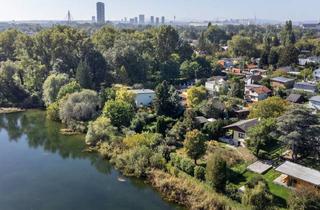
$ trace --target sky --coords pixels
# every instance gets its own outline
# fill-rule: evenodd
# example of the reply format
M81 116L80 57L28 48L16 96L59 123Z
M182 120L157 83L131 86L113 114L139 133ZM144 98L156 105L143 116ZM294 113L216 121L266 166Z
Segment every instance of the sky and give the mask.
M320 0L102 0L106 5L106 16L108 20L119 20L125 17L130 18L144 13L147 17L152 15L155 16L166 16L166 18L172 20L175 15L178 20L206 20L254 18L255 16L259 19L278 20L286 20L290 19L295 21L316 20L320 20L320 15L319 11L320 5ZM66 19L68 10L70 10L74 20L90 20L92 16L95 16L96 10L95 4L98 0L0 0L0 21L23 20L62 20Z

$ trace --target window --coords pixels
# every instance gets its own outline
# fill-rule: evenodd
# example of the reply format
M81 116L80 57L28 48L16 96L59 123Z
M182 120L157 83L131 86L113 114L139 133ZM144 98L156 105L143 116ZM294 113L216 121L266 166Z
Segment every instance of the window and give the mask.
M238 137L242 139L246 138L245 137L245 134L243 133L239 133Z

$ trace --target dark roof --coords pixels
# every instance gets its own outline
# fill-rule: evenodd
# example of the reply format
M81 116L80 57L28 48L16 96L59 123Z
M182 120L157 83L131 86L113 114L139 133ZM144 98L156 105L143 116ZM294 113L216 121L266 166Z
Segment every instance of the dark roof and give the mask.
M249 128L256 126L259 122L259 120L257 119L252 119L248 120L243 120L238 122L225 127L223 128L226 129L232 129L237 128L244 132L246 132L250 129Z
M286 100L293 103L298 103L303 101L303 96L299 94L290 94L287 98Z
M283 77L274 77L276 78L272 78L271 81L282 83L284 83L293 82L294 80L294 79Z
M297 164L287 161L286 162L277 168L276 171L290 176L307 182L313 184L317 186L320 186L320 172L316 170Z

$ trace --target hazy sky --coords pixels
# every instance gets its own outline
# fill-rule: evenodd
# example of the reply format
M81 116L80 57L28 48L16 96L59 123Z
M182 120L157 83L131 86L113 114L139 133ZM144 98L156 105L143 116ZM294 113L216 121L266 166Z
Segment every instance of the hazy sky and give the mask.
M132 17L140 14L159 16L163 15L172 20L174 15L178 19L202 19L211 20L219 18L221 19L230 18L252 18L256 15L260 19L284 20L288 19L297 20L320 20L320 15L319 11L320 5L320 0L102 0L106 3L107 9L107 19L112 20L119 20L125 17ZM0 0L0 21L17 20L61 20L66 18L67 11L70 9L74 20L89 20L95 13L95 6L96 0Z

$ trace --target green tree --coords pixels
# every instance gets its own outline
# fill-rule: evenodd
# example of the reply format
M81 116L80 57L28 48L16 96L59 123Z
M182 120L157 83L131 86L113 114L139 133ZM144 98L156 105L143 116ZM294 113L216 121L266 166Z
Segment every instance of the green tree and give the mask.
M195 78L196 74L196 73L200 71L201 67L198 63L194 61L195 62L192 62L188 60L186 61L185 61L181 64L180 69L180 73L182 77L186 78L191 79Z
M87 89L91 88L92 82L92 75L91 70L89 66L86 61L81 61L78 66L76 72L76 79L78 83L79 83L82 88L87 88Z
M222 158L220 154L216 153L217 154L212 154L208 157L207 161L206 176L206 180L210 185L214 189L218 192L224 192L225 190L227 179L227 166L226 161Z
M188 106L193 108L196 107L204 101L207 97L207 91L204 86L201 86L197 87L196 86L189 88L187 91L187 102Z
M203 156L205 154L206 150L205 137L201 132L197 130L193 130L186 133L186 138L184 143L184 147L188 156L193 159L195 164L197 165L197 160Z
M103 111L103 115L111 120L112 125L117 127L120 128L121 126L125 126L126 127L130 126L131 121L133 117L134 109L132 105L132 104L125 102L121 100L109 100L105 105Z
M172 54L177 50L179 39L179 35L177 31L171 26L161 26L157 32L156 43L155 47L156 45L157 56L161 62L168 60L171 55Z
M58 93L57 98L59 100L66 96L66 95L81 91L81 86L75 81L73 81L61 87Z
M298 64L298 62L299 50L293 45L289 45L282 48L280 49L278 65L281 66L289 66L294 64Z
M229 49L232 55L236 57L243 56L250 57L255 57L257 54L257 50L254 44L254 41L249 37L245 37L238 35L236 35L231 38L233 39L228 42Z
M289 110L282 116L278 118L277 123L277 131L279 135L279 139L292 151L292 158L295 162L299 156L302 158L313 157L317 157L320 153L318 145L319 145L318 139L320 131L319 123L319 119L317 115L313 114L311 110L301 107L297 107Z
M49 106L50 104L55 102L56 100L61 87L62 87L69 82L69 77L65 74L52 74L46 79L43 85L43 101L45 102L46 106Z
M253 119L254 118L261 118L265 119L270 118L275 118L279 117L287 111L289 104L288 102L276 96L277 97L270 97L265 100L257 102L251 107L250 112L249 118Z
M156 111L158 115L163 115L172 117L176 117L180 115L182 111L182 108L180 102L180 97L176 89L172 86L166 81L163 82L157 86L156 90L156 94L154 102L154 106Z
M271 134L276 128L276 120L272 118L267 118L269 119L264 119L257 125L251 128L250 128L248 133L249 139L247 142L248 146L254 150L256 156L259 156L259 151L265 146L273 140L273 138L271 135Z
M230 87L228 95L232 97L242 98L243 100L244 94L245 85L243 81L242 81L238 78L234 78L230 80Z
M255 210L266 210L271 208L273 201L273 197L269 190L269 189L266 183L261 181L254 186L254 188L249 188L247 187L244 194L242 198L242 202L244 205L251 206L252 209Z

